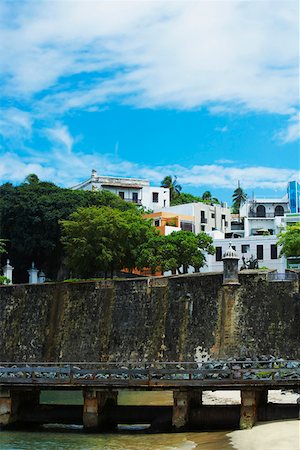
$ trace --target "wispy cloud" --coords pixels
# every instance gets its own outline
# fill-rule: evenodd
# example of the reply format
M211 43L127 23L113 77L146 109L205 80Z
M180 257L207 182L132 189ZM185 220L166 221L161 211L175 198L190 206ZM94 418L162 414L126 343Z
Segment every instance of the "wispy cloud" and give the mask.
M45 130L45 134L47 135L50 140L59 145L61 145L69 152L71 152L74 142L74 140L68 129L65 125L59 124L57 124L54 128Z
M53 181L65 187L69 187L89 178L92 169L94 168L104 175L133 176L149 179L154 185L158 185L166 174L176 174L186 190L192 187L212 186L216 188L223 188L232 189L236 187L238 180L243 180L243 185L245 189L265 188L275 190L286 188L286 183L291 180L299 180L299 174L297 170L255 166L248 167L226 166L225 162L206 165L195 165L190 167L174 164L152 167L125 160L119 160L115 155L94 153L85 154L72 151L65 153L58 149L54 149L48 153L45 161L43 152L28 152L26 156L21 158L18 154L6 152L1 159L0 170L0 183L10 180L16 183L21 182L30 173L36 173L41 179Z
M300 135L300 114L298 113L297 113L289 119L287 128L282 130L276 134L275 138L279 139L283 144L285 144L293 142L299 139Z
M207 105L212 112L231 110L238 111L260 111L294 116L298 101L298 1L281 1L245 2L237 1L223 2L211 1L189 2L148 2L140 0L132 2L82 2L73 1L55 2L6 2L3 7L3 22L1 28L1 41L8 43L0 56L3 69L2 94L10 98L21 98L30 105L36 115L51 115L55 117L73 109L86 108L97 108L112 99L138 107L192 109ZM287 139L294 135L293 125L288 125Z

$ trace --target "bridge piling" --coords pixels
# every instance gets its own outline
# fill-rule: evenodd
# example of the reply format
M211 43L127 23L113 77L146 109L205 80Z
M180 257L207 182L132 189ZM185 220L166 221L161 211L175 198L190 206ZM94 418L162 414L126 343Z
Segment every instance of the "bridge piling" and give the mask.
M185 390L173 391L173 406L172 421L172 425L174 429L181 429L185 428L189 425L190 417L190 413L192 408L197 408L201 407L202 403L202 390L198 389L187 389Z
M19 417L19 413L22 407L30 408L38 405L39 403L40 392L37 390L21 390L23 391L4 389L0 389L0 429L2 425L3 426L10 425L18 421Z
M266 405L268 401L268 389L260 390L252 390L246 389L248 390L241 390L241 396L240 419L240 429L247 429L252 428L258 419L258 410L259 406Z
M107 429L111 428L111 424L108 423L105 417L105 407L109 405L112 406L117 404L117 400L118 392L110 390L97 390L87 389L83 391L84 404L83 405L83 424L86 431L96 431L100 429Z

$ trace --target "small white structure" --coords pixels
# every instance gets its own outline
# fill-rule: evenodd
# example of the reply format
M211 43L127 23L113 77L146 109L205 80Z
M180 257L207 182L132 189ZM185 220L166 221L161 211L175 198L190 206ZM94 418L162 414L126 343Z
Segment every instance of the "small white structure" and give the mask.
M126 178L106 176L99 176L95 170L92 170L91 177L85 181L72 187L71 189L78 190L83 190L96 191L107 190L117 195L126 201L135 203L151 210L164 207L168 207L170 203L170 193L169 188L157 187L152 187L147 180L132 178Z
M38 284L38 273L39 271L35 266L34 262L32 262L32 266L31 267L28 271L29 277L29 284Z
M235 251L230 242L229 245L228 249L226 251L223 256L223 285L234 284L239 284L238 275L238 264L239 258L236 251Z
M45 282L46 278L46 276L44 272L42 271L40 271L38 275L38 283L41 284Z
M2 268L3 272L3 275L10 280L10 283L8 284L12 284L12 276L14 268L10 265L10 261L8 258L7 261L6 265Z

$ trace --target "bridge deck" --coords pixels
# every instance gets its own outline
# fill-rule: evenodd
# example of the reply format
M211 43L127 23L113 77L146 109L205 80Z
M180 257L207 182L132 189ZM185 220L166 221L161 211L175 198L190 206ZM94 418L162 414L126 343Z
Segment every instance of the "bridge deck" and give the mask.
M300 388L300 361L271 360L267 361L212 361L203 363L181 362L163 363L159 362L139 363L90 363L33 363L29 364L8 362L0 363L0 388L11 388L25 386L34 386L46 389L72 389L95 388L134 389L175 389L187 387L196 387L206 389L235 389L259 387L266 387L270 389L291 388Z

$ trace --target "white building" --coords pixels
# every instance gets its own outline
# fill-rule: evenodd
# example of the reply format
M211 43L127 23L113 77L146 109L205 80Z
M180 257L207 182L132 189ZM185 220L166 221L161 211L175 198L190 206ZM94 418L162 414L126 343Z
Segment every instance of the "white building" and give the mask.
M96 171L92 170L91 177L85 181L72 187L75 190L83 190L96 191L107 190L119 196L126 201L132 202L141 205L146 208L152 210L154 209L168 207L170 203L170 194L168 188L150 186L149 181L135 178L125 178L105 176L98 176Z
M223 255L226 251L231 243L239 258L239 269L243 264L242 258L244 257L246 261L253 256L253 258L258 260L259 267L266 267L269 269L276 270L279 272L284 272L287 265L285 258L279 256L281 248L276 246L277 240L276 236L249 236L245 238L230 239L224 238L222 239L214 238L213 243L216 249L215 255L206 255L207 265L201 270L204 272L218 272L223 271L223 266L222 259Z
M168 216L170 220L173 216L176 221L176 226L183 230L191 231L197 234L201 232L210 232L216 230L226 233L230 231L230 210L225 203L224 205L217 204L209 204L198 202L190 203L173 206L169 206L164 208L154 207L154 213L148 217L152 218L154 226L162 226L163 224L164 217Z
M287 195L282 198L274 199L270 198L266 198L247 200L240 209L240 218L243 222L244 226L244 237L259 235L268 233L271 235L277 235L282 227L284 226L284 216L290 212L289 201Z

